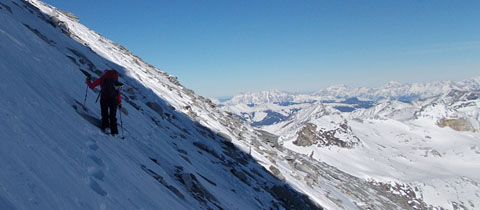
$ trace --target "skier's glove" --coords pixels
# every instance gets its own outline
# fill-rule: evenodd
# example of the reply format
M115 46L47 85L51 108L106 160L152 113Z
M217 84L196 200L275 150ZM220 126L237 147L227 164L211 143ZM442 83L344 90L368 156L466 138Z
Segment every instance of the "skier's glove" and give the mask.
M122 104L121 103L117 106L121 109L122 108Z

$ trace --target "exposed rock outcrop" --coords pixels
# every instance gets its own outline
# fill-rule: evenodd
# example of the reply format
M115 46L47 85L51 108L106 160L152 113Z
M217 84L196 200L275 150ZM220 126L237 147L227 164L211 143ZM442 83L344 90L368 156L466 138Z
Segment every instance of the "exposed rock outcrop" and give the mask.
M475 132L475 130L471 123L468 120L464 119L442 119L437 122L437 124L438 126L443 128L444 127L449 127L457 131L468 131Z
M296 140L293 143L298 146L310 146L318 144L320 146L333 146L331 145L347 148L351 148L360 141L357 137L353 136L353 141L348 141L338 138L335 134L342 133L352 133L345 121L344 123L334 130L330 130L318 129L317 125L311 123L307 123L302 129L297 132L298 136Z

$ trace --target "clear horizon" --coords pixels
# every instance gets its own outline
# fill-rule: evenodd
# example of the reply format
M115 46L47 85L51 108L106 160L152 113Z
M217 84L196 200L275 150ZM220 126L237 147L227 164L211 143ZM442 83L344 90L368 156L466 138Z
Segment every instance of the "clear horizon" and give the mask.
M44 0L48 4L77 15L81 23L119 44L124 46L147 62L168 73L177 76L182 85L204 96L217 98L235 95L242 92L254 92L276 89L292 92L306 92L319 90L332 85L343 84L353 87L376 87L394 80L403 83L428 82L440 80L462 80L479 76L480 64L480 1L448 1L422 2L410 0L404 1L300 1L222 1L218 0L204 1L135 1L74 1Z

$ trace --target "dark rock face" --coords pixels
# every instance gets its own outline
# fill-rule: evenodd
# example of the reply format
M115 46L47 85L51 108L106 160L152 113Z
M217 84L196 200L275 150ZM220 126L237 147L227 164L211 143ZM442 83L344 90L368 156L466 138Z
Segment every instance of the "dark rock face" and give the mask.
M357 144L359 141L358 137L353 136L354 141L345 141L335 136L338 132L339 134L344 133L351 133L350 127L344 121L337 129L333 130L323 130L321 129L318 131L316 124L308 123L297 133L298 135L297 139L293 143L298 146L310 146L318 144L320 146L337 146L345 148L350 148Z

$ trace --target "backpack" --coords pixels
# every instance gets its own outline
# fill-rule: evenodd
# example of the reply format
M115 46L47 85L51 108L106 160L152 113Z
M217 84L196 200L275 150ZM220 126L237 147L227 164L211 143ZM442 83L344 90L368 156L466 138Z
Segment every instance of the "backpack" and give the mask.
M119 91L121 87L123 84L118 81L118 72L114 70L106 70L104 75L103 82L103 88L101 94L102 98L116 99L118 97Z

